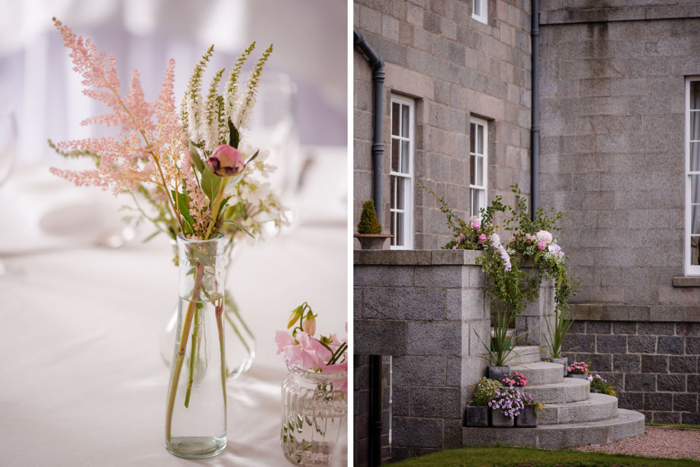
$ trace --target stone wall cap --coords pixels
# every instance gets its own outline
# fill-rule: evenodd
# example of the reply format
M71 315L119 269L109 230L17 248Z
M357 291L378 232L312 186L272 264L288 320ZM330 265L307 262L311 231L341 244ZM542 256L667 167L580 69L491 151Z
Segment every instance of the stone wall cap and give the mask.
M643 305L626 305L591 303L583 304L571 304L570 307L577 321L623 321L646 322L700 322L700 306L654 305L649 306Z
M408 266L419 265L417 266L438 265L476 265L476 259L482 255L482 251L474 250L360 250L354 250L354 265L385 265Z

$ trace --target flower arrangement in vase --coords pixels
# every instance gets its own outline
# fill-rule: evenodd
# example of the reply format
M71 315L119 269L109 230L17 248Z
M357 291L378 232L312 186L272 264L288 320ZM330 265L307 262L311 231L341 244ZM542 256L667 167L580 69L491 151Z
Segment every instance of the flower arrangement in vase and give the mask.
M275 339L278 354L282 353L289 372L282 385L283 413L280 437L283 453L290 462L302 465L328 465L332 460L338 438L347 413L347 379L348 363L346 354L348 347L347 340L339 338L336 334L316 337L316 319L318 315L314 314L310 306L306 302L292 311L286 331L277 331Z
M240 83L241 68L255 47L253 43L232 66L223 94L218 89L226 69L215 74L205 98L201 93L202 74L213 52L213 46L209 48L195 68L178 114L174 99L174 59L168 62L162 87L155 101L147 102L141 89L139 72L133 70L128 93L121 96L115 58L97 50L95 44L76 35L54 17L54 24L62 34L76 71L83 76L84 94L107 105L112 113L84 120L83 124L97 123L122 127L118 136L85 139L52 144L59 153L67 157L88 157L96 163L96 169L78 171L52 168L50 172L79 186L95 186L134 197L137 212L156 226L157 230L177 240L180 272L179 311L167 400L165 432L166 448L174 455L187 458L204 458L220 454L226 447L226 364L224 338L224 292L222 287L227 253L234 241L244 235L254 238L260 231L260 213L282 225L286 223L284 207L266 183L259 181L275 168L265 163L265 153L246 144L244 132L252 114L261 73L272 51L272 45L259 58L245 88ZM137 197L149 205L149 210L143 208Z

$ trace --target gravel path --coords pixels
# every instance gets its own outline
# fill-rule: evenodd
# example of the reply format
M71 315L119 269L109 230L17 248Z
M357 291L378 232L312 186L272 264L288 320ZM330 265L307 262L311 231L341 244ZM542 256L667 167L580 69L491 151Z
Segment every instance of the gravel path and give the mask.
M700 461L700 430L684 430L646 427L644 435L637 438L621 441L606 445L595 445L576 448L577 451L596 452L601 452L613 454L626 454L639 456L678 459L686 458Z

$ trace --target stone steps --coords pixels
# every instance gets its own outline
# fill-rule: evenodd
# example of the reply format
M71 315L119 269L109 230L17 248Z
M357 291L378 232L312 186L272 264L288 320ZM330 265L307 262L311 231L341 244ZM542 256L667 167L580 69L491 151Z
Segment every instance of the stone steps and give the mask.
M507 364L511 366L528 363L535 363L541 361L540 348L537 346L516 346L510 354Z
M539 362L526 363L515 365L509 365L511 370L511 376L514 371L518 371L528 378L528 386L542 385L560 383L563 379L562 365L548 362L537 361Z
M591 422L548 425L540 425L535 428L462 428L462 446L481 446L499 444L513 446L530 446L549 449L555 449L597 444L608 444L623 439L638 436L644 434L644 416L640 413L623 409L618 409L617 416L611 419Z
M555 383L540 385L534 385L528 384L524 389L524 391L531 394L535 400L547 404L564 404L568 402L574 402L588 400L590 393L590 383L586 380L571 378L563 378L563 380Z
M617 417L618 411L618 401L616 397L607 395L594 393L588 399L574 402L557 404L545 404L544 411L540 416L538 420L538 425L568 424L575 423L584 423L602 420L608 420Z

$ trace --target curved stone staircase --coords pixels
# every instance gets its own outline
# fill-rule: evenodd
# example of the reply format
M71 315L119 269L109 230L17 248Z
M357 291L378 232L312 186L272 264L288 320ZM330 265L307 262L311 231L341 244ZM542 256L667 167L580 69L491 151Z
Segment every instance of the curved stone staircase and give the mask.
M537 428L480 428L464 427L462 433L462 446L470 446L499 444L517 446L532 446L551 449L564 448L595 444L607 444L626 438L635 437L644 434L644 416L637 412L618 408L616 397L590 392L590 386L587 380L563 377L563 367L558 364L541 362L539 348L535 346L529 347L516 347L517 357L510 362L511 371L517 371L529 378L525 391L533 395L534 399L545 404L545 413L540 415Z

